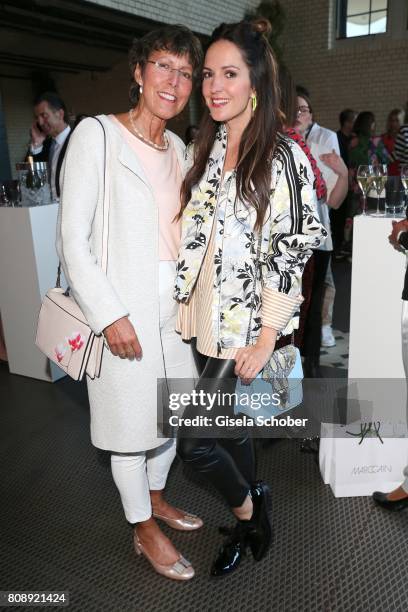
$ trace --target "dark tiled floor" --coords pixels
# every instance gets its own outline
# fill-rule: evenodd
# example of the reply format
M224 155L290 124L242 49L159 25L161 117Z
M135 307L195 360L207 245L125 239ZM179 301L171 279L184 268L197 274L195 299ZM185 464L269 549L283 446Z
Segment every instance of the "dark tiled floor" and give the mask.
M171 501L201 515L206 523L201 532L187 534L167 531L177 546L194 564L198 576L190 583L178 584L156 575L144 559L136 558L132 550L130 530L123 517L120 501L111 479L108 456L92 448L89 442L88 422L89 418L85 385L64 379L53 385L8 374L6 367L0 366L1 407L0 412L0 523L1 529L0 590L70 590L71 610L82 612L199 612L213 610L248 612L276 610L280 612L391 612L408 610L408 572L404 552L408 544L408 514L388 514L374 507L367 497L334 499L329 487L322 483L314 455L301 454L298 440L268 441L258 445L258 475L270 483L272 489L275 542L267 558L257 565L249 557L237 572L226 579L211 580L207 572L221 539L216 528L232 521L227 508L209 487L197 481L176 461L172 468L168 485L168 496ZM334 264L337 292L334 319L337 341L336 349L326 349L322 358L325 377L346 377L349 283L349 263ZM342 367L332 368L338 362Z
M300 453L298 440L267 442L258 448L259 476L271 483L276 537L268 558L256 565L249 557L235 575L216 581L208 578L208 568L221 539L216 528L231 521L228 510L210 488L197 481L176 462L169 477L168 496L173 502L201 515L206 522L202 531L190 534L172 532L173 541L194 564L198 576L188 584L176 584L153 573L145 560L134 556L129 528L123 518L120 502L110 477L108 457L92 448L89 442L87 401L84 386L65 379L54 385L10 375L1 367L0 382L2 397L0 438L1 500L0 508L1 526L0 589L27 590L70 590L71 609L77 611L198 612L203 610L252 611L264 610L325 612L390 611L408 609L408 571L403 559L407 543L408 514L389 515L373 507L370 498L335 499L328 487L322 484L314 456Z

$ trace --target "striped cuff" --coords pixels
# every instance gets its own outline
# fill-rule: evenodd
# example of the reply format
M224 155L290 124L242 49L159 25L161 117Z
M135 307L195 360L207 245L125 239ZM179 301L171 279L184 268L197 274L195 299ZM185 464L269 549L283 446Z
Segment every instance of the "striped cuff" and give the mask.
M262 321L262 325L272 328L279 332L285 328L295 313L299 308L304 299L302 295L295 297L291 296L270 288L264 287L262 293L262 309L261 313Z

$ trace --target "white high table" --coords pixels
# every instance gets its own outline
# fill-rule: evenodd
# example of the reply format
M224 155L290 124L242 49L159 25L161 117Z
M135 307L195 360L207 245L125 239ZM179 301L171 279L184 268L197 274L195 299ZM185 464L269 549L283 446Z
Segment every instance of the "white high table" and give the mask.
M42 299L48 289L55 285L58 262L55 246L56 223L58 210L58 204L17 208L0 207L0 309L8 356L10 372L42 380L54 382L66 374L43 355L35 345L35 337L38 315Z
M389 491L399 486L403 479L402 471L408 460L408 449L406 403L406 382L402 359L401 324L402 291L404 279L406 257L392 248L388 240L392 227L392 217L373 217L368 215L354 217L349 351L347 427L326 425L322 429L319 457L320 469L324 482L330 485L335 497L372 495L374 490ZM379 439L368 439L361 443L355 438L346 436L344 432L350 430L358 435L360 423L371 423L379 427L384 439L382 445Z
M392 218L365 216L354 216L350 327L349 364L348 377L354 379L364 378L371 379L405 378L402 360L401 337L401 320L402 294L406 257L392 248L388 240L392 227Z

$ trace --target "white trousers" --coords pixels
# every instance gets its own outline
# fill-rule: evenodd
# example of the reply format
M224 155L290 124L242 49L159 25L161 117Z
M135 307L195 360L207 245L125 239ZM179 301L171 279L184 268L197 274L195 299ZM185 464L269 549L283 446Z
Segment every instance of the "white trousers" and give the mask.
M111 454L111 464L113 479L119 491L126 519L132 524L150 519L152 513L149 490L164 490L170 467L174 459L176 452L175 439L170 439L158 448L129 455ZM175 332L177 305L173 298L173 294L176 264L172 261L164 261L159 264L160 309L160 326L166 375L169 378L193 378L195 374L194 360L190 346L182 341L180 336Z
M403 299L402 304L401 331L402 339L402 355L405 374L408 383L408 301ZM408 492L408 466L406 466L403 471L405 479L402 485L402 487L407 494Z

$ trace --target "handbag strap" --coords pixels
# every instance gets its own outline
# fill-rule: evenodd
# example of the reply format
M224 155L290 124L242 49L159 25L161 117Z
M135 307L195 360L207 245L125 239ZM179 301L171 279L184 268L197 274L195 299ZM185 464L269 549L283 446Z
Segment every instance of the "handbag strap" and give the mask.
M106 130L101 120L96 117L89 117L96 120L101 125L104 137L104 183L103 212L102 235L102 250L101 265L102 269L105 273L107 272L108 258L108 247L109 225L110 193L110 177L108 169L109 167L108 159L109 151L108 153ZM61 288L61 262L59 262L57 271L56 288ZM69 295L70 286L66 288L65 294Z

